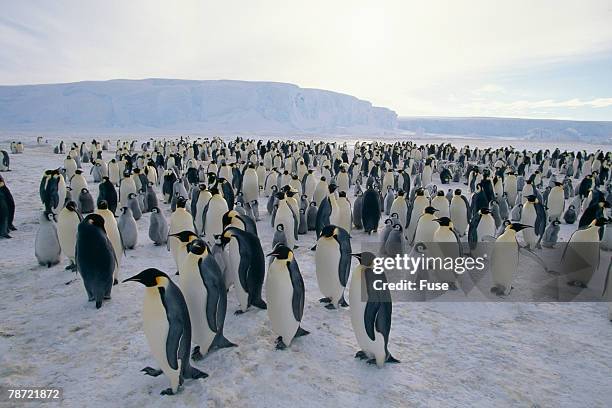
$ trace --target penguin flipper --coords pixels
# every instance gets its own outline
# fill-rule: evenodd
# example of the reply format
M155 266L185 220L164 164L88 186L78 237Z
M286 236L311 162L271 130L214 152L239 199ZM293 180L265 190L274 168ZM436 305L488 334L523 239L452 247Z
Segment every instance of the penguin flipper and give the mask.
M166 298L178 298L182 296L179 289L174 287L174 285L168 285L165 289L161 287L157 289L160 291L160 297L166 313L168 321L168 331L166 341L166 356L169 367L175 370L179 369L178 361L180 357L182 337L185 335L185 325L190 324L184 320L188 315L188 311L183 309L177 302L168 302ZM186 309L186 304L183 303L184 309ZM189 363L182 362L184 365Z
M304 305L304 299L305 289L303 280L297 263L294 259L292 262L288 262L287 266L289 270L291 282L293 287L292 306L294 318L299 322L302 320Z
M380 302L368 302L365 309L364 314L364 324L366 333L371 340L375 342L375 333L376 317L380 308L381 304Z
M226 309L226 299L221 298L223 294L226 294L225 287L219 287L219 283L214 274L203 270L206 268L203 265L203 257L198 260L200 275L207 292L206 309L205 311L208 325L213 332L217 333L222 329L224 321ZM218 319L222 313L222 320L218 323ZM210 264L206 265L210 270ZM223 300L225 300L225 305L223 305Z

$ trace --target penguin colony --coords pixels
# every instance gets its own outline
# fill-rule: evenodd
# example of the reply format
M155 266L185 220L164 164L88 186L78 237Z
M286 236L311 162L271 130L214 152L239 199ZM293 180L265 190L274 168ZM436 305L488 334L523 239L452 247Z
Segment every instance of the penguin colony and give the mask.
M223 335L228 295L237 297L240 315L254 308L267 310L278 350L288 348L297 338L310 334L302 325L305 298L303 277L293 249L314 242L316 278L326 309L349 307L351 321L359 349L355 356L378 366L399 361L389 352L392 305L389 291L361 293L361 287L372 288L374 257L397 254L421 243L451 243L460 256L462 241L476 252L479 241L495 242L490 261L495 295L509 296L522 249L532 253L557 246L560 223L578 226L566 244L565 258L574 243L594 243L596 248L588 257L594 267L570 278L569 285L586 288L600 260L600 249L612 249L612 229L608 212L612 202L611 152L521 151L509 147L497 149L457 148L449 144L418 145L411 142L381 143L357 143L350 149L345 143L181 138L177 140L151 140L142 144L117 140L113 154L110 141L55 146L54 152L65 157L60 167L44 171L38 192L43 206L34 251L40 265L51 267L66 257L67 269L79 271L88 299L99 309L120 280L121 258L139 242L137 225L143 213L150 212L148 238L155 245L167 247L176 265L176 272L148 268L122 282L138 282L145 287L143 308L144 332L158 368L147 367L141 371L150 376L166 375L171 385L162 394L175 394L184 381L208 376L190 364L213 350L238 346ZM0 237L10 239L16 204L4 180L0 177ZM378 235L380 253L352 251L351 242L357 234ZM260 242L257 226L267 221L274 230L273 242ZM2 171L10 171L9 153L3 151ZM443 279L456 289L458 277L451 273ZM451 182L464 184L462 189L437 189ZM10 144L13 155L24 151L22 144ZM262 220L260 209L261 202L270 219ZM162 204L172 211L168 221L164 215ZM87 170L96 186L90 186L85 176Z

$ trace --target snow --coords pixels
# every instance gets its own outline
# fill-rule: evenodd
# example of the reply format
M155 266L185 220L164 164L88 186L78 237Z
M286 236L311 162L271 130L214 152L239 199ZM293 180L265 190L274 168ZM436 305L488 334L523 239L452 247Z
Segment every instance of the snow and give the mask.
M146 377L138 370L155 365L144 338L141 314L144 287L131 282L113 287L112 299L99 310L87 301L80 278L67 285L76 275L64 270L65 263L48 269L37 265L33 246L41 206L38 196L38 184L44 169L60 167L63 156L52 154L52 143L36 146L31 137L26 139L25 154L11 155L11 172L2 173L17 202L14 239L0 241L0 311L0 383L9 385L64 387L64 407L120 406L125 407L209 406L214 407L391 406L396 407L423 406L612 406L612 325L608 320L606 303L395 303L389 351L403 362L379 369L352 358L358 349L350 324L349 309L329 311L320 304L314 268L314 233L300 237L295 255L305 280L306 296L303 327L312 333L296 340L286 351L276 351L266 311L255 309L236 317L232 312L239 309L233 290L229 291L225 335L240 347L216 351L194 365L211 375L205 380L188 380L178 396L159 396L168 383L166 377ZM173 259L164 247L155 247L147 236L149 213L138 221L139 241L135 250L128 251L120 269L125 278L153 265L176 278ZM262 220L257 224L265 252L271 248L272 228L264 206L260 205ZM357 251L364 234L354 231L354 247ZM88 164L84 164L89 184L93 187ZM105 152L106 160L113 154ZM168 206L163 205L167 217Z

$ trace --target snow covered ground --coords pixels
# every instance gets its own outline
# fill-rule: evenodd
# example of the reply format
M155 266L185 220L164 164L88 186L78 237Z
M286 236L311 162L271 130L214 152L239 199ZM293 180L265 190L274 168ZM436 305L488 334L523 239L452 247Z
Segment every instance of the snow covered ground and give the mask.
M327 311L320 303L314 268L314 233L300 237L296 257L305 280L306 296L303 327L312 333L295 341L287 351L276 351L266 311L255 309L236 317L232 312L238 307L233 291L229 291L225 335L240 347L216 351L194 365L211 375L205 380L188 380L177 396L159 396L159 392L168 386L166 377L145 377L139 370L154 363L143 334L141 312L143 286L129 282L113 287L112 299L98 311L87 299L80 279L68 284L76 275L64 270L65 262L50 269L38 266L34 254L34 243L41 206L37 189L43 169L60 167L64 157L52 154L52 144L37 146L28 139L24 155L11 155L11 172L2 173L16 200L17 210L13 239L0 241L0 385L63 387L65 407L134 406L158 407L180 406L242 407L365 406L422 407L471 406L612 407L612 323L608 322L606 303L395 303L389 350L402 362L379 369L352 358L358 349L350 324L349 309ZM121 267L122 278L130 276L147 267L157 267L173 275L176 270L170 253L148 241L148 213L139 222L138 248L127 252ZM272 233L265 205L260 205L262 220L257 224L265 251L270 249ZM364 236L362 232L354 232L355 248ZM98 192L88 175L92 192ZM567 227L562 236L567 239Z

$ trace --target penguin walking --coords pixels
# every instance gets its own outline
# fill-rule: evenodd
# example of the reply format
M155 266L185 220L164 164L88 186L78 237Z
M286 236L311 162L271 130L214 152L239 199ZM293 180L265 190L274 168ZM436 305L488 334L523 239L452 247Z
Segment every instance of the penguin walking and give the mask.
M148 231L149 237L154 244L154 245L159 246L167 243L169 230L167 221L163 214L158 207L152 207L151 210L150 222Z
M78 211L76 203L70 200L58 215L57 230L58 237L61 249L64 255L68 258L69 264L66 268L68 270L75 270L76 268L75 258L76 238L79 223L82 221L82 216Z
M266 283L266 289L268 304L268 315L274 332L279 335L276 340L276 350L282 350L289 346L294 338L310 334L300 326L303 316L305 295L304 282L292 250L286 246L281 244L276 246L268 256L272 256L274 260L269 264Z
M365 359L371 364L376 364L380 369L386 362L393 363L400 363L388 352L388 346L392 315L392 306L390 293L388 289L382 291L374 290L374 281L379 280L386 282L384 274L374 273L373 266L375 255L368 252L351 255L357 259L359 263L352 276L349 294L351 321L357 342L361 350L356 353L355 358Z
M40 265L50 267L59 263L61 259L61 248L57 233L56 220L55 214L44 211L40 217L40 225L36 235L35 244L35 255Z
M77 269L82 277L89 301L95 301L96 308L99 309L102 305L103 300L110 300L113 280L118 264L113 247L105 231L105 218L98 214L90 214L79 224L78 228L76 244L76 261Z
M121 214L118 221L118 227L123 245L123 249L134 249L137 244L138 238L138 230L136 222L132 214L132 210L128 207L123 207L121 210Z
M264 283L265 273L265 259L262 247L260 241L257 236L251 233L232 226L228 226L221 236L221 244L226 251L227 249L226 268L225 273L231 275L226 281L234 283L234 288L240 308L235 314L241 314L246 312L251 305L255 306L261 309L267 309L266 303L262 298L262 288Z
M342 227L331 224L324 227L317 242L315 256L316 275L319 288L324 297L319 301L328 305L324 306L329 309L334 309L340 306L347 306L344 296L344 291L347 284L350 272L350 262L351 246L349 233Z
M206 378L207 374L191 366L190 362L191 334L191 323L188 309L185 299L178 286L172 282L164 272L154 268L149 268L134 276L125 280L139 282L146 287L143 305L143 327L151 353L161 369L146 367L142 370L145 374L156 377L164 373L170 382L170 388L163 390L161 395L172 395L177 393L185 378L199 379Z
M207 245L203 240L197 239L190 243L187 254L180 269L180 287L186 301L192 326L192 339L196 346L192 355L195 360L202 359L204 354L217 348L235 347L236 345L224 337L223 331L227 306L227 293L222 273L217 263L211 254Z

